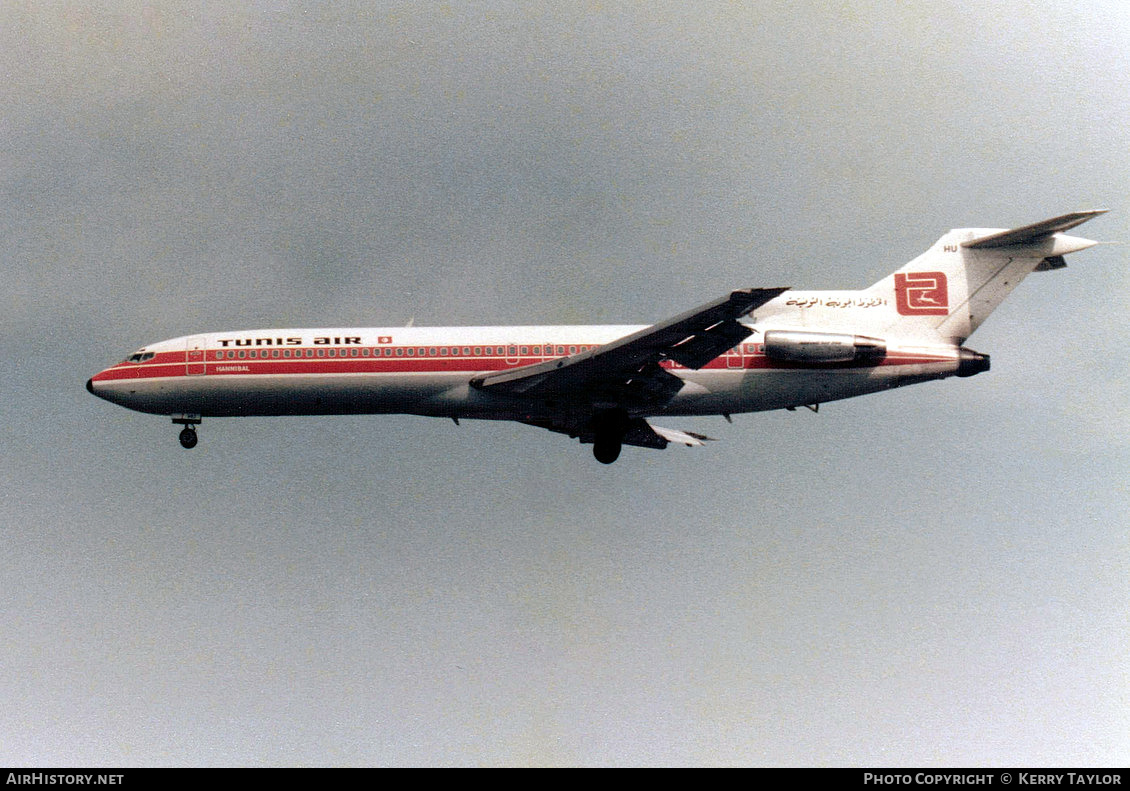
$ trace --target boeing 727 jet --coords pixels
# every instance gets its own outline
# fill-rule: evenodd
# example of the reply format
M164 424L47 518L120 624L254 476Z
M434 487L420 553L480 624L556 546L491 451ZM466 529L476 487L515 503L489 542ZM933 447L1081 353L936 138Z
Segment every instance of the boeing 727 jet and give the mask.
M965 341L1026 275L1065 267L1064 256L1097 243L1063 233L1100 214L1102 210L1077 212L1011 230L975 228L950 230L922 255L867 289L856 291L796 291L785 288L744 288L651 326L565 326L267 329L190 335L147 345L92 377L86 385L91 394L136 411L171 416L185 449L197 445L196 425L205 417L398 413L461 419L514 420L591 443L598 462L613 463L625 445L662 449L671 443L700 447L708 437L651 424L653 416L717 415L804 407L951 376L967 377L989 370L989 357L964 347Z

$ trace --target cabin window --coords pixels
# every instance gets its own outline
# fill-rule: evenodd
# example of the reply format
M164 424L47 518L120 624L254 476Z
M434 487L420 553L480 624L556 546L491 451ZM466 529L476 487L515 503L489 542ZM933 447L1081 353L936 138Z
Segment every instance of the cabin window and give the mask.
M238 358L241 359L245 359L246 355L246 351L242 350L241 349L238 353Z
M480 347L474 347L474 355L477 357L482 355L482 348Z

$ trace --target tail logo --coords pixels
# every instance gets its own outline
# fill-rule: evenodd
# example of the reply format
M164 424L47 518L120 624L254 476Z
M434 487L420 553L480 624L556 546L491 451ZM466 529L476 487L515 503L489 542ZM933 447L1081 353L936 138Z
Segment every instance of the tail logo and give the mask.
M917 272L915 273L897 273L893 276L897 310L900 315L909 316L936 315L946 316L949 312L947 276L942 272Z

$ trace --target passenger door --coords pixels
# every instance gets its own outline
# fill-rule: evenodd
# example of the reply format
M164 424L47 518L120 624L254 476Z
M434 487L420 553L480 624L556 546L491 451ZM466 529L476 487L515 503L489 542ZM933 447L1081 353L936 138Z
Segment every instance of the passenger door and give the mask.
M194 336L186 339L186 375L192 376L205 374L206 370L205 359L205 344L206 340L204 336Z

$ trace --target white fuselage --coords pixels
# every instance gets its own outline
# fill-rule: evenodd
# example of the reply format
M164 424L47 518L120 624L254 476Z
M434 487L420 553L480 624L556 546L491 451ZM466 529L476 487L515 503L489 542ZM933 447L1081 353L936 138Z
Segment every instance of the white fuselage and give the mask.
M150 345L93 377L87 387L98 396L138 411L167 415L220 416L394 413L490 419L538 419L568 411L569 405L558 400L530 399L483 392L470 385L474 377L565 357L596 348L641 329L637 326L531 326L507 327L271 329L186 336ZM816 404L956 374L961 350L943 345L888 346L886 356L874 366L805 364L768 359L757 326L748 339L700 369L691 371L668 359L661 366L684 381L682 389L662 407L639 412L639 416L725 414Z

